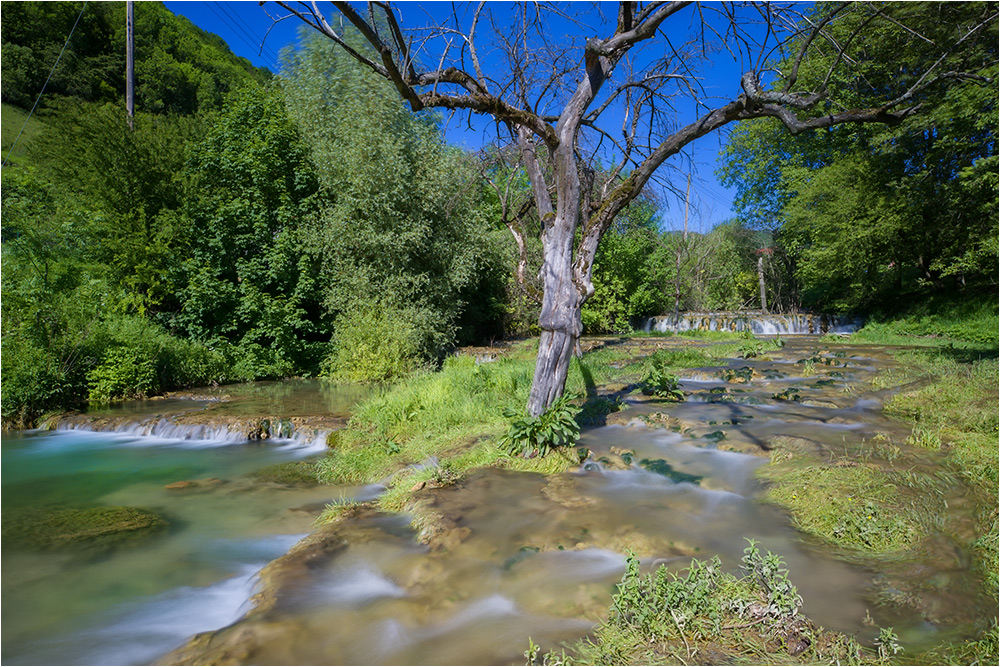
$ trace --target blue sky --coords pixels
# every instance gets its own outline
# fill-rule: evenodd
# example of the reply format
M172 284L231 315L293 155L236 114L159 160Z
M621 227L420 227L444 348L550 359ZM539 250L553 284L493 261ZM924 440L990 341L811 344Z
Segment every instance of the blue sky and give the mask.
M275 24L271 17L284 14L280 7L269 1L262 8L255 0L236 2L171 1L163 3L173 12L186 17L198 26L223 38L235 54L250 60L253 64L278 72L280 51L296 42L301 21L293 17ZM731 217L732 191L720 185L715 177L716 159L725 139L723 133L714 133L690 145L688 152L692 160L692 202L691 229L706 231L716 223ZM702 83L709 96L730 99L739 91L739 79L742 68L728 56L715 58L704 72ZM445 123L446 136L451 143L478 149L484 131L489 132L487 123L477 124L470 132L464 119L455 118ZM405 26L408 18L415 23L426 23L427 15L450 9L452 3L436 2L400 2ZM683 224L684 200L668 193L661 196L665 205L661 211L664 228L677 229ZM670 179L675 187L683 190L687 167L674 160ZM615 12L615 3L607 3L609 15ZM336 11L327 3L319 3L329 9L331 14ZM579 27L566 24L567 29L584 30ZM697 20L693 12L687 21Z

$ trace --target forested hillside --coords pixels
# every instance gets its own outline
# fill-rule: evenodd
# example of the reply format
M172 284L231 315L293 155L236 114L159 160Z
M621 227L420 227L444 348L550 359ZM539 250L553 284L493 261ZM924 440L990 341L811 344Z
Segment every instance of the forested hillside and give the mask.
M439 363L453 346L537 332L540 287L540 225L527 179L506 145L471 153L446 145L439 115L409 111L393 88L324 39L304 35L276 77L231 54L223 42L155 3L136 3L136 119L129 131L124 114L124 3L17 2L3 4L2 412L4 425L32 425L46 412L151 395L191 385L319 374L349 381L387 381ZM974 300L994 319L997 268L996 86L965 87L926 101L928 111L896 127L851 126L794 138L762 120L735 129L723 175L740 190L740 218L681 232L681 216L665 222L652 192L637 198L605 235L593 264L595 294L582 308L587 333L628 332L645 317L677 310L758 308L760 270L773 311L811 307L861 313L933 294L949 304ZM24 122L74 23L77 27L29 123ZM870 79L896 75L876 67L888 45L872 42ZM955 3L942 12L974 12L971 3Z

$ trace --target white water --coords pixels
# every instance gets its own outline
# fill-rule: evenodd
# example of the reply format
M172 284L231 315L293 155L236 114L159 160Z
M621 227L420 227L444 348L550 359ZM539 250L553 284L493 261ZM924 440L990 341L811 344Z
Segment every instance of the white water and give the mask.
M3 511L36 506L131 506L149 509L168 520L169 528L140 542L97 557L9 549L6 541L3 557L3 664L147 664L171 650L195 633L221 628L237 620L247 610L259 569L285 552L310 530L314 516L327 502L378 496L383 486L282 488L257 484L245 475L270 464L299 458L308 448L291 440L247 441L176 439L77 430L4 435L3 443ZM214 482L203 489L172 491L165 486L180 480Z
M101 430L100 433L112 433L133 438L150 438L184 446L199 448L233 444L241 444L247 442L245 433L237 429L231 429L228 425L216 426L197 424L179 424L164 418L154 420L126 422L109 431ZM326 440L329 433L328 429L316 431L299 431L286 438L274 437L268 439L269 444L305 456L320 453L326 449ZM57 423L57 430L94 432L93 426L66 420Z
M750 311L746 312L689 312L681 313L678 318L668 315L649 318L644 325L645 332L680 332L692 330L731 331L749 331L756 335L792 335L833 333L848 334L857 330L861 325L861 321L856 318L841 316L819 315L804 313L776 314Z

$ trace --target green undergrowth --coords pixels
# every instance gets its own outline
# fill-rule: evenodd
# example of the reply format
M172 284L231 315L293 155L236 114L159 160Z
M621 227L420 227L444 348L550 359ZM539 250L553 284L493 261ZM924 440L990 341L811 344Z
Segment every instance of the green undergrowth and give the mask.
M381 509L402 510L412 488L423 483L442 484L472 468L491 466L548 473L560 472L580 462L573 447L564 447L545 456L517 456L500 442L512 424L507 414L522 414L533 377L534 349L521 345L494 362L478 364L471 356L448 357L440 371L419 373L359 403L347 427L330 435L330 452L315 463L317 480L329 484L385 483L389 489L377 501ZM629 348L603 347L572 363L567 383L567 394L580 397L572 402L572 411L593 418L617 408L616 401L597 395L596 387L629 373L629 367L615 368L610 364L626 360L632 352ZM446 479L439 479L445 466L450 472Z
M939 297L923 298L917 303L909 305L905 311L892 313L882 313L874 315L865 326L850 338L861 342L887 344L941 344L936 339L943 339L962 346L977 346L996 349L998 344L998 328L1000 324L998 317L998 305L995 287L989 291L957 300L953 298Z
M751 542L745 551L740 575L726 572L717 556L705 561L694 559L688 568L674 573L662 565L656 571L643 573L633 555L627 558L627 569L613 597L608 619L599 625L590 637L558 651L545 652L531 640L525 655L528 664L559 665L746 664L884 664L901 649L891 628L883 629L874 649L863 649L853 638L817 627L797 612L803 600L788 577L782 558Z

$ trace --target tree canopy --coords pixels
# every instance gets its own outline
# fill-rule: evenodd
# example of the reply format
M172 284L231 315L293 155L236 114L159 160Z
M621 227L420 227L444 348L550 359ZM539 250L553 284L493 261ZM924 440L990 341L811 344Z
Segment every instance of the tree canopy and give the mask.
M541 338L528 412L536 417L563 393L567 370L582 330L582 305L594 295L593 270L598 245L621 211L642 192L661 166L695 140L734 122L774 118L792 135L848 124L899 125L919 111L922 100L940 97L951 84L988 82L994 54L970 47L995 42L996 12L990 6L968 22L950 24L935 40L906 25L915 14L931 23L945 10L929 5L907 10L896 4L823 4L811 8L773 3L744 7L692 5L688 2L619 2L615 19L591 10L585 14L567 6L538 4L502 8L484 3L437 18L432 26L414 28L391 3L370 3L364 12L345 2L332 2L344 21L331 24L315 3L279 1L275 4L314 28L375 74L389 82L414 111L439 108L493 116L500 130L516 141L543 228L542 304L539 319ZM694 74L707 37L714 30L726 50L745 58L738 96L725 101L710 100ZM588 27L588 38L559 38L557 24L569 20ZM593 166L605 142L613 166L599 183ZM691 122L678 113L680 99L693 100L698 116ZM361 33L369 47L358 50L345 35L344 24ZM484 43L495 51L484 66ZM765 25L763 32L747 28L757 21Z

